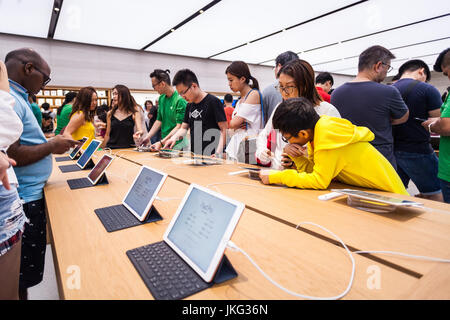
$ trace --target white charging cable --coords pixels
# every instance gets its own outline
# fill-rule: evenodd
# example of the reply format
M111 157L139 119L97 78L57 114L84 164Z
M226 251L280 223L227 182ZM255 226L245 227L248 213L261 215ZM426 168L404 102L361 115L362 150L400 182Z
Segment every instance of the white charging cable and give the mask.
M328 297L319 297L304 295L297 293L283 287L269 277L253 260L245 251L241 249L237 246L231 241L228 242L228 247L233 250L233 249L238 251L245 255L249 260L258 270L262 275L274 285L280 289L291 295L302 298L312 300L335 300L340 299L346 295L350 290L352 286L354 278L355 272L355 262L351 252L340 238L330 231L325 228L314 223L308 222L302 222L297 225L296 229L302 224L308 224L313 225L327 232L332 235L340 242L347 252L349 256L352 263L352 270L349 282L347 288L340 294L336 296Z
M357 251L351 252L342 240L336 235L332 232L325 228L317 224L310 222L301 222L296 226L296 230L302 224L307 224L315 226L325 231L330 234L336 239L340 242L347 252L352 262L352 270L349 282L347 287L344 292L336 296L332 297L317 297L304 295L297 293L285 288L277 283L267 275L245 251L240 248L230 240L227 244L227 247L234 251L238 251L242 253L257 269L261 274L275 286L291 295L302 298L306 299L315 300L336 300L341 298L348 294L353 284L355 272L355 262L352 253L359 254L381 254L396 255L413 259L429 261L446 263L450 263L450 259L445 259L425 256L413 255L399 252L389 251Z

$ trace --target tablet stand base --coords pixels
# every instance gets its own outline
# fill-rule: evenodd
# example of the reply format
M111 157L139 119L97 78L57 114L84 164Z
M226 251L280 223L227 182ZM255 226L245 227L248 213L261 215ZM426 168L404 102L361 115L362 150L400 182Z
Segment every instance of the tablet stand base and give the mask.
M84 170L89 170L94 168L95 167L95 163L94 163L91 158L83 169Z
M227 257L224 255L220 263L212 282L214 284L219 284L227 281L237 277L238 275L236 271Z
M73 160L68 156L64 156L66 157L55 157L55 161L58 162L69 161Z
M98 185L102 185L109 184L108 180L105 173L104 173L97 183L95 185L90 182L87 178L73 179L66 180L69 186L73 191L75 189L79 189L91 187Z
M95 165L91 158L89 161L83 169L80 169L77 164L67 165L63 166L59 166L60 170L64 173L70 172L74 172L84 170L89 170L93 168L94 168Z

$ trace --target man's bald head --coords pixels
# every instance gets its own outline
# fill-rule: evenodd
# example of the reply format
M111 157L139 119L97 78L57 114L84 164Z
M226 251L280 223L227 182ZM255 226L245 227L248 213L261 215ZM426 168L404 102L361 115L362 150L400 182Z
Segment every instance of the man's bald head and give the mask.
M10 79L15 81L23 86L30 93L37 94L42 87L45 81L49 78L51 70L47 63L36 51L31 48L20 48L22 49L17 49L8 53L5 58L5 62Z

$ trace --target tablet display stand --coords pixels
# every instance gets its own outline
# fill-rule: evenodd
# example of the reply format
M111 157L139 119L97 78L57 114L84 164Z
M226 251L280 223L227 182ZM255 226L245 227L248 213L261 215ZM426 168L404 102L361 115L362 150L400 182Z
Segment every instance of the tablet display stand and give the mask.
M59 166L60 169L63 173L72 172L84 170L88 170L93 169L95 165L91 158L89 161L84 168L85 169L80 169L80 167L79 166L75 164L62 166Z
M236 271L229 260L224 254L212 282L214 284L220 284L227 281L237 277L238 275Z
M84 188L93 187L97 185L104 185L109 184L109 182L107 178L106 173L103 173L101 178L100 178L96 184L92 184L89 180L88 178L71 179L67 180L68 186L69 184L70 189L74 190L75 189L80 189Z
M377 202L372 200L368 200L348 195L347 202L348 205L364 211L375 213L388 213L393 211L397 208L396 207L395 205L387 204L388 203Z

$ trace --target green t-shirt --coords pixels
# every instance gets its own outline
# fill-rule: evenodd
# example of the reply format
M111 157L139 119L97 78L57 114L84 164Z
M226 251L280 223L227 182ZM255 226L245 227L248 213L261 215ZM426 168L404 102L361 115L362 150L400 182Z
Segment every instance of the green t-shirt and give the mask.
M70 104L66 104L61 111L60 115L57 115L57 127L55 131L55 135L61 134L60 133L60 131L66 126L67 126L70 120L70 115L72 111L72 105Z
M32 103L31 105L32 111L38 122L40 127L42 127L42 113L37 103Z
M170 98L164 94L159 97L158 104L157 120L161 121L161 138L164 139L173 129L177 124L182 124L184 119L185 111L187 103L178 93L176 89ZM188 143L184 139L177 142L177 149L181 148ZM184 140L183 144L180 143Z
M439 156L439 166L438 177L443 180L450 182L450 136L444 136L440 135ZM450 118L450 100L448 94L446 100L441 108L441 118Z

